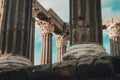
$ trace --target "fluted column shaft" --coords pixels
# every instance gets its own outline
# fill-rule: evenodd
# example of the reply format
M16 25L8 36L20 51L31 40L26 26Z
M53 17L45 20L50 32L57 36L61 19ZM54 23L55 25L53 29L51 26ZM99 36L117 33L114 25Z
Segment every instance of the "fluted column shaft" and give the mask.
M5 0L5 7L3 19L2 28L2 53L3 55L6 54L20 55L25 57L29 58L29 48L30 32L31 22L32 4L32 0Z
M29 51L29 59L34 65L34 45L35 33L35 18L32 18L31 23L30 34L30 38Z
M62 58L65 53L66 53L66 49L68 38L69 37L63 34L61 35L56 35L56 39L57 53L57 62L62 62L64 60Z
M1 52L2 40L2 33L1 35L2 32L1 27L3 16L4 4L4 0L0 0L0 57L2 55Z
M38 25L40 25L42 36L42 44L41 57L41 64L52 64L52 34L54 30L54 25L51 23L47 21L45 21L39 20L38 23Z
M120 23L111 23L108 27L109 34L110 40L110 52L112 56L115 56L120 55Z
M71 43L69 44L73 45L80 44L89 43L93 43L102 44L102 31L101 24L102 26L101 19L102 21L101 16L101 0L70 0L70 41Z
M3 17L4 5L4 0L0 0L0 33L1 31L1 25Z

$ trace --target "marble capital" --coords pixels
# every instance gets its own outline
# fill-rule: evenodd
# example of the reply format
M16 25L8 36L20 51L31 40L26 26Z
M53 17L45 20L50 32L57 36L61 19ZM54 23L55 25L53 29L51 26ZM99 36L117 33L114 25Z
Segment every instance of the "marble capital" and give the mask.
M109 36L110 38L115 37L120 37L120 23L113 23L109 24L108 28L107 28L109 32Z
M38 25L40 25L42 35L43 34L52 34L54 31L54 24L50 22L41 20L39 20L37 21Z
M68 37L69 36L63 35L56 35L56 46L59 48L67 45Z

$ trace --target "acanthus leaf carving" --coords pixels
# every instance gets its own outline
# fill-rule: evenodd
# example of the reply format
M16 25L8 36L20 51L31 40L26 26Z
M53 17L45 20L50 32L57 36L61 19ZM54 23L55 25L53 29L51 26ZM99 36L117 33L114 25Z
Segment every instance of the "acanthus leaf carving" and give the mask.
M120 37L120 23L113 23L109 24L108 28L107 28L109 32L109 36L110 38L115 37Z
M48 21L39 20L37 21L38 25L40 25L42 35L43 34L47 34L51 33L51 35L54 31L54 24Z

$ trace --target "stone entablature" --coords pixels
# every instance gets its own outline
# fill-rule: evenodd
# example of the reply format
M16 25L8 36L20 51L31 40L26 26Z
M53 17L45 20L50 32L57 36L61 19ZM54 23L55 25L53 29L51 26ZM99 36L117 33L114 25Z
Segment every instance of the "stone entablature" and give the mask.
M39 20L37 21L38 25L40 25L42 35L43 34L50 34L48 33L52 34L54 31L54 24L50 22L41 20Z
M60 25L56 27L58 27L62 25L64 24L64 21L55 13L53 9L50 8L48 11L48 12L54 20L56 22L57 20L57 23L60 23L56 25ZM61 28L61 30L62 30L62 29Z
M36 0L34 0L32 7L32 17L36 17L37 18L40 20L49 19L51 19L51 22L54 23L55 27L55 29L54 33L58 34L63 32L63 29L64 23L60 17L51 9L47 10Z
M45 8L37 0L34 0L33 4L32 4L32 17L36 17L40 19L42 18L50 18L51 17ZM40 14L40 15L39 14ZM39 15L39 16L38 15Z
M110 38L115 37L120 37L120 23L112 23L108 25L107 28L109 32L109 36Z
M56 35L56 45L58 48L63 47L67 45L68 37L69 36L63 35Z

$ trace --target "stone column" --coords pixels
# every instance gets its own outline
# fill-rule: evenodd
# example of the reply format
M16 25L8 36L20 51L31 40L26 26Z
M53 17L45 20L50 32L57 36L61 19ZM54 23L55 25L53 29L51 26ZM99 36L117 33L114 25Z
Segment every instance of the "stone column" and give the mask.
M110 52L112 56L116 56L120 55L120 23L111 23L108 27L107 25L108 32L109 30L110 43Z
M30 34L30 38L29 51L29 59L32 63L33 65L34 63L34 43L35 39L34 41L35 37L35 18L33 18L32 17L31 22Z
M56 35L56 39L57 53L57 62L62 62L62 56L66 53L66 49L68 38L66 35Z
M93 57L99 57L104 56L106 55L106 51L105 50L101 44L102 44L102 23L101 23L102 21L101 16L102 18L101 13L101 0L70 0L70 35L71 39L70 37L71 42L70 40L71 47L68 49L67 50L65 55L63 55L63 59L64 61L67 60L72 60L72 59L76 60L83 59L87 59Z
M2 37L1 30L2 32L1 27L3 16L4 4L4 0L0 0L0 57L2 55L1 52L1 45L2 47L1 43L2 45L1 39L2 41Z
M29 54L30 34L31 21L32 13L32 0L5 0L5 7L2 25L2 52L3 56L7 56L6 57L11 55L17 57L15 56L21 57L19 56L23 57L25 57L20 60L25 59L26 61L27 59L24 58L28 58L29 58ZM14 58L17 59L19 58ZM26 62L27 65L27 60Z
M42 36L42 46L41 59L41 64L52 64L52 34L54 30L54 26L51 22L47 21L45 21L39 20L38 23L38 25L40 25Z
M1 24L2 22L3 16L4 4L4 0L0 0L0 26L1 28ZM0 28L0 30L1 30L1 29Z
M91 43L95 43L102 44L102 29L101 24L102 26L101 19L101 1L99 0L70 0L70 32L71 36L70 41L71 46L74 45L78 44Z

